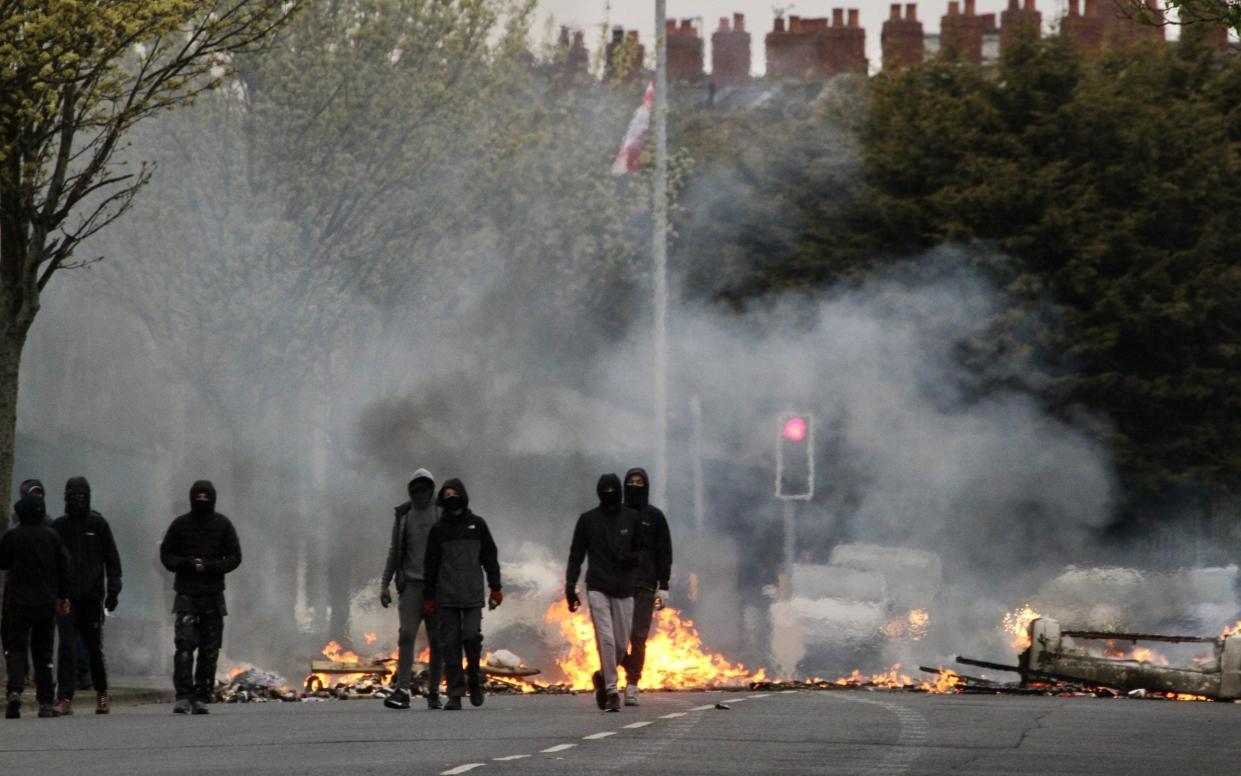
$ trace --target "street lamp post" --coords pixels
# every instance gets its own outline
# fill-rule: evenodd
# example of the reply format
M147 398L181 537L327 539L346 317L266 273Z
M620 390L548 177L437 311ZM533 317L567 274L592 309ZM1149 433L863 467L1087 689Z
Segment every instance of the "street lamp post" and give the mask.
M668 107L666 17L666 0L655 0L656 46L655 133L655 176L653 197L654 319L654 362L655 384L654 409L655 419L655 474L653 492L654 503L667 507L668 455L668 333L667 223L668 212L667 178L667 121Z

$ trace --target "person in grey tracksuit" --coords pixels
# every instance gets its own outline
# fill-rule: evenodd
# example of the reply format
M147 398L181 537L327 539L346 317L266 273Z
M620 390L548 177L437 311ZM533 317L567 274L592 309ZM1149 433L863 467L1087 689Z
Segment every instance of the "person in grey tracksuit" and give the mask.
M467 687L472 705L481 706L484 700L480 662L483 636L481 630L482 608L485 602L493 609L503 602L497 548L486 522L470 510L468 494L461 480L449 479L441 489L438 502L442 509L442 518L432 527L428 542L425 568L424 607L439 612L444 662L449 698L444 710L459 710ZM461 673L463 652L467 663L466 674ZM490 594L484 589L484 575Z
M385 608L392 603L389 585L394 579L399 597L399 620L396 689L385 701L386 707L401 709L409 708L414 644L419 624L425 623L430 652L426 697L429 708L436 709L441 707L438 691L442 672L442 658L437 615L434 611L424 612L423 600L424 567L427 543L431 528L438 518L435 502L435 485L432 473L421 468L416 471L407 486L409 500L396 508L387 559L381 580L380 601Z

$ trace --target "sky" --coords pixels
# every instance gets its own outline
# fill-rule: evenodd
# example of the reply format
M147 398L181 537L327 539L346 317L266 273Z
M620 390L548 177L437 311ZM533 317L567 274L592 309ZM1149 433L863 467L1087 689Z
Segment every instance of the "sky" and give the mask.
M883 21L888 17L890 0L667 0L668 18L702 18L709 33L718 28L719 18L738 12L746 14L747 29L752 33L752 52L754 67L760 73L766 65L762 37L771 29L775 8L785 8L785 14L806 17L830 17L833 7L859 8L862 26L867 29L867 55L874 70L880 59L880 34ZM638 30L644 42L653 39L654 23L654 0L539 0L541 20L551 16L558 23L587 29L605 23ZM938 32L940 17L947 12L948 0L934 0L930 2L918 2L918 14L927 32ZM1045 25L1061 15L1067 6L1066 0L1037 0L1037 7L1043 12ZM1007 7L1007 0L976 0L979 14L998 13ZM710 64L709 34L706 67Z

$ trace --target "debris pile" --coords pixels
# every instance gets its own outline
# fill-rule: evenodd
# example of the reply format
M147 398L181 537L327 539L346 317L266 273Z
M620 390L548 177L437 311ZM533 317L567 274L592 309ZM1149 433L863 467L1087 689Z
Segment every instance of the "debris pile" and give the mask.
M290 702L299 702L302 698L298 692L290 688L287 681L279 675L259 669L251 665L242 665L231 670L226 680L217 680L213 701L219 703L240 703L273 701Z

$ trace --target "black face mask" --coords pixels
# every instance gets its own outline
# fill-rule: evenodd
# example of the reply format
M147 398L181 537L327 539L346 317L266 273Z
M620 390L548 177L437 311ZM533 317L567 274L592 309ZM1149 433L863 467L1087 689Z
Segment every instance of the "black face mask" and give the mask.
M447 496L442 499L443 507L450 513L457 513L461 511L464 505L464 499L460 496Z
M214 513L214 504L206 500L200 500L196 497L191 502L191 513L195 515L208 515Z
M411 501L415 507L422 509L427 507L431 502L433 495L433 488L425 483L420 483L412 488L411 493Z
M86 513L89 509L89 497L83 493L66 494L65 500L67 512L72 515L81 515Z
M600 495L600 501L603 507L609 509L613 509L619 506L621 502L621 495L619 491L615 490L603 490Z
M646 485L642 485L624 484L624 500L627 505L639 507L646 506L648 499L648 489Z

